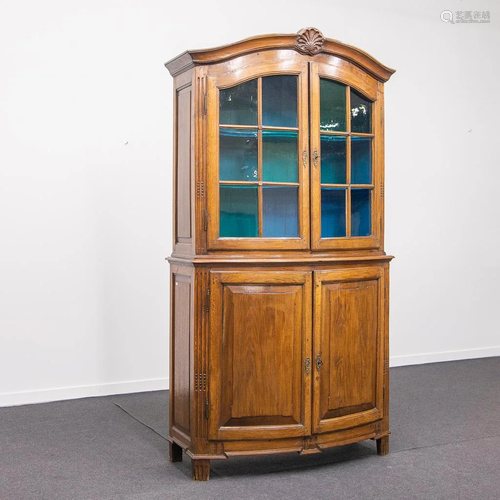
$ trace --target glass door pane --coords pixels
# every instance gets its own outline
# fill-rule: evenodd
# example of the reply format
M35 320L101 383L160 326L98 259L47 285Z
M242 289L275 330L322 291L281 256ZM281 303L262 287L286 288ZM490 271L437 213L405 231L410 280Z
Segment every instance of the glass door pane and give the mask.
M256 181L258 173L258 135L256 130L251 130L231 129L227 128L220 131L219 153L220 157L220 181Z
M370 197L371 190L367 189L359 189L353 188L351 191L351 236L369 236L371 233L371 195Z
M219 93L219 238L299 238L299 160L298 75L274 75L257 78L226 89L221 89Z
M351 136L351 184L372 184L372 139L369 137L361 137Z
M370 101L351 88L350 97L351 119L351 132L365 133L368 134L372 132L371 122L372 108Z
M264 182L283 182L298 183L298 133L294 131L263 130L262 134L263 140L262 167L262 178Z
M229 88L220 90L219 101L219 120L221 124L246 125L257 125L257 80L251 80Z
M321 238L342 237L346 237L346 189L328 188L321 188Z
M321 184L346 184L346 166L347 142L345 137L333 136L322 134L321 137Z
M311 117L311 139L313 159L316 163L313 172L313 248L349 248L349 240L353 238L359 239L372 236L373 174L373 157L374 139L372 117L373 102L350 86L322 75L319 71L320 64L313 64L311 70Z
M298 127L297 104L297 76L280 75L278 76L270 76L262 78L262 125L266 126L283 127Z
M299 237L298 207L298 187L269 186L263 186L263 237Z
M333 132L346 131L346 86L337 82L327 79L322 78L320 81L320 127L321 131L328 131Z
M258 236L258 194L257 187L235 186L220 186L220 233L221 237L254 237Z

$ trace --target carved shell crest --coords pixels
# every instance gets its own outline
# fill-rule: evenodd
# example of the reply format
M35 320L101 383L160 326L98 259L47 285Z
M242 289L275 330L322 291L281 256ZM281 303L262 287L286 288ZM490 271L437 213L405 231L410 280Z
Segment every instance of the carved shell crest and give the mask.
M325 41L323 34L317 29L312 27L308 27L303 29L298 32L296 42L296 46L299 51L305 53L312 55L319 53L322 49Z

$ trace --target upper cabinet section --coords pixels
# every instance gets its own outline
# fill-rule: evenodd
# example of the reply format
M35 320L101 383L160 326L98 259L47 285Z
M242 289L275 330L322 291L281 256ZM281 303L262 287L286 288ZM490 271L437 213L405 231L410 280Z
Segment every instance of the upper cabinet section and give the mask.
M301 250L322 251L369 250L383 251L383 84L394 72L361 50L326 38L315 28L307 28L294 35L271 35L256 37L215 49L186 52L166 64L177 83L189 76L192 87L191 118L192 141L189 167L179 162L175 165L177 179L189 178L193 188L188 195L196 199L189 207L193 214L196 251L256 251ZM176 204L178 219L180 203L178 190ZM188 168L189 176L179 171Z

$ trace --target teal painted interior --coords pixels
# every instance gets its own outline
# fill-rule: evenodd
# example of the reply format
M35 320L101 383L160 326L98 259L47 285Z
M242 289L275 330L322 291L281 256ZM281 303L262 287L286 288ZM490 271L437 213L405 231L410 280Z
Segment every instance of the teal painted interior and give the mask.
M357 137L353 136L351 138L351 184L372 184L372 138Z
M325 135L321 134L321 183L332 184L346 184L346 137Z
M367 189L351 189L351 236L367 236L371 235L371 190Z
M258 181L258 149L257 130L232 129L220 128L219 149L219 170L220 180L227 181Z
M263 237L299 237L298 207L298 187L269 186L263 186Z
M220 186L220 237L258 237L258 190L257 186Z
M340 188L321 188L321 238L342 237L346 237L346 216L345 212L346 208L346 189Z
M263 181L272 182L298 182L298 133L293 131L274 131L264 130L262 134L263 136L263 153L262 157L263 165Z

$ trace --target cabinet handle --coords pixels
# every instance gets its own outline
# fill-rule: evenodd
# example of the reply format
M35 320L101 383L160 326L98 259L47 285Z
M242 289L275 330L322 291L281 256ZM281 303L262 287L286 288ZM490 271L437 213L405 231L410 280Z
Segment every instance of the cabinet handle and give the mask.
M313 162L315 167L317 167L318 163L319 155L316 149L313 154Z
M302 159L304 168L308 167L307 166L307 157L308 155L307 150L304 150L302 155Z
M309 357L306 357L305 362L305 371L308 376L310 373L310 367L311 361Z
M316 367L318 372L320 372L321 367L324 363L321 359L321 357L319 353L316 358Z

